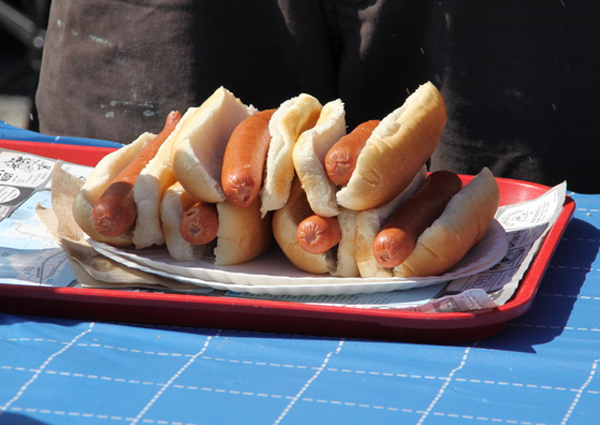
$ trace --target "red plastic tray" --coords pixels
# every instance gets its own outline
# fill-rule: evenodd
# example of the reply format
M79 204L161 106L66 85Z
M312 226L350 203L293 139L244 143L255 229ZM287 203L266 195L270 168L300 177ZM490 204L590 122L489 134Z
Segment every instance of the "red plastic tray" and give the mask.
M201 295L169 294L81 288L51 288L0 284L0 310L7 313L46 316L97 321L114 321L145 324L177 325L311 335L391 340L425 343L453 343L471 341L496 335L505 329L510 321L525 313L529 309L552 256L575 209L575 202L568 196L556 223L546 237L513 298L505 304L494 309L453 313L418 313L399 310L380 310L312 305L290 302L220 297ZM0 141L2 147L88 165L92 165L113 149L27 142ZM547 186L515 180L498 178L502 204L512 204L537 197L548 190ZM465 181L471 180L471 176L462 176Z

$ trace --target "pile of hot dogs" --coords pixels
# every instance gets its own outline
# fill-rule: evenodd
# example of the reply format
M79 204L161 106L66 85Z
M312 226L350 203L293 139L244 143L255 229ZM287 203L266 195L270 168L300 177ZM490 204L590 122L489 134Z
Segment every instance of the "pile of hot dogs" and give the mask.
M445 170L426 175L426 162L436 148L447 117L443 99L433 84L427 82L410 95L402 106L380 120L367 121L347 134L343 101L338 99L324 105L306 93L288 100L275 109L262 111L246 105L222 86L199 107L189 109L183 116L178 112L171 112L160 135L146 133L130 144L106 156L93 171L75 199L73 210L76 221L91 238L116 246L134 246L138 249L164 244L175 261L209 260L220 266L243 263L260 256L276 242L292 263L307 272L346 277L404 277L442 274L456 264L483 237L495 215L499 200L498 184L487 167L463 188L461 178Z

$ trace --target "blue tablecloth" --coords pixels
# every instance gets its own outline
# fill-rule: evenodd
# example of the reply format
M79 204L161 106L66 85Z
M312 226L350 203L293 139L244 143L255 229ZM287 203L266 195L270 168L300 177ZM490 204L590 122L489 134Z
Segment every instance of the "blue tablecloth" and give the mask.
M441 346L260 333L212 329L130 325L122 323L102 323L0 314L0 424L159 424L163 425L286 424L502 424L535 425L600 423L600 298L600 195L570 194L577 203L576 211L552 260L530 311L512 322L500 335L473 343Z

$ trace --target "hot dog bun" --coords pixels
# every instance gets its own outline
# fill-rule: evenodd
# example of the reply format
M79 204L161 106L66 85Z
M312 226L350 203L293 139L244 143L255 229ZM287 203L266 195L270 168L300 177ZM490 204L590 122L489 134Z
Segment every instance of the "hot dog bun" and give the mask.
M406 189L386 204L380 207L362 211L357 214L356 223L356 246L355 257L361 277L392 277L393 273L391 270L383 267L377 262L373 254L372 248L374 239L385 224L397 208L416 192L423 182L426 176L426 166L423 165Z
M416 193L407 200L396 210L376 237L373 246L373 254L381 265L392 268L402 264L412 252L420 235L441 215L451 198L462 189L463 185L461 178L453 172L443 170L430 173Z
M141 172L156 155L159 149L175 129L182 116L178 111L172 111L167 117L162 131L136 155L134 159L117 175L94 205L92 212L92 222L97 231L104 236L116 237L131 230L136 225L137 209L134 197L134 187Z
M358 158L356 167L347 185L337 192L337 201L340 206L355 210L364 210L379 207L389 202L409 185L416 173L429 158L436 148L447 119L445 106L442 96L432 83L428 82L420 87L408 97L403 105L385 117L372 133Z
M92 223L92 211L94 206L100 197L113 180L138 154L144 147L153 140L156 135L149 133L143 133L133 142L105 156L96 166L75 198L73 205L73 213L75 220L84 232L94 239L115 246L127 246L132 244L132 236L130 232L121 235L116 237L107 237L100 234L95 228Z
M171 152L173 143L178 131L182 126L182 119L175 129L159 149L156 155L146 166L138 176L134 189L134 198L137 209L136 225L133 230L132 241L136 248L140 249L154 245L164 245L164 238L160 218L160 202L166 190L176 181L171 162Z
M220 87L198 108L191 107L182 118L183 123L178 131L172 148L171 159L175 176L182 185L194 198L206 202L215 203L224 201L225 197L221 184L221 174L224 152L230 136L237 125L246 118L257 112L254 107L245 105L227 89Z
M469 250L482 239L494 218L499 204L499 190L498 185L491 171L486 167L478 175L450 200L441 216L420 236L413 252L401 265L394 268L394 276L403 277L426 276L437 275L443 273L459 262Z
M332 249L322 254L313 254L306 251L298 244L297 231L298 225L306 218L313 214L305 193L298 178L294 178L292 184L290 195L287 204L273 213L273 233L276 241L289 260L299 268L310 273L321 274L328 273L335 276L346 277L358 276L358 271L354 257L354 231L356 212L350 210L342 209L337 217L341 230L341 239L336 249Z
M175 133L181 123L179 112L175 111L169 114L164 130L157 137L146 132L133 143L118 150L103 158L91 174L83 188L74 200L73 212L83 230L92 238L117 246L125 246L133 243L138 250L153 245L162 245L164 241L159 216L160 200L164 192L175 180L171 165L170 156L171 148ZM107 235L94 224L94 211L104 199L110 200L108 204L100 206L99 211L103 226L107 221L114 229L123 228L118 236ZM123 209L124 197L130 202L132 215L119 217L119 209ZM108 195L112 186L121 188ZM127 220L123 223L119 221L120 217ZM117 208L110 210L111 204ZM115 176L119 183L114 183Z
M173 258L179 261L196 261L200 259L209 260L214 259L214 263L221 266L237 264L252 260L262 254L272 245L273 239L271 228L271 216L261 217L259 197L249 207L239 207L227 201L217 203L219 226L216 240L206 245L193 245L184 240L179 231L179 224L186 205L196 202L178 181L175 184L168 188L161 202L161 215L163 231L168 251Z
M346 134L345 112L343 104L340 99L327 103L322 110L316 125L312 128L302 133L296 142L293 149L293 162L295 170L305 192L309 203L314 213L324 217L331 217L336 216L341 212L335 197L337 190L336 186L328 179L323 165L325 156L331 147L342 137Z
M438 275L447 271L459 262L469 250L481 240L494 218L499 202L499 189L494 177L489 169L485 168L477 176L451 199L441 216L421 234L413 251L403 263L394 268L386 268L378 263L373 254L373 241L384 224L402 202L398 203L394 200L381 208L360 212L357 219L357 261L362 277L413 277Z
M276 110L269 123L269 129L271 136L271 142L269 146L265 168L265 176L261 193L262 204L261 209L263 216L269 211L277 210L285 205L290 195L291 184L295 174L293 159L293 148L300 134L314 126L319 118L322 106L318 100L311 95L303 93L282 103Z
M224 154L221 178L222 187L227 200L242 207L251 204L259 195L262 184L264 172L264 166L271 138L268 126L275 109L268 109L257 113L243 120L234 130L227 144Z

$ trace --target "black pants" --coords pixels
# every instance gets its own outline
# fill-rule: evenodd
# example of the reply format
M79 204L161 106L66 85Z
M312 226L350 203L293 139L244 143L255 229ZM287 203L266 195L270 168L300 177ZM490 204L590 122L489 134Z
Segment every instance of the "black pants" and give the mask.
M596 81L600 68L600 3L586 0L369 0L202 1L198 0L88 0L80 2L53 0L37 101L42 133L99 138L127 143L144 131L159 131L169 110L197 106L222 84L245 103L269 109L302 92L313 94L323 103L339 97L345 104L349 128L369 119L381 118L400 105L419 84L430 80L440 88L447 104L449 121L430 166L473 175L486 165L497 175L553 185L567 178L570 190L600 193L599 150L596 142L600 129L600 84Z

